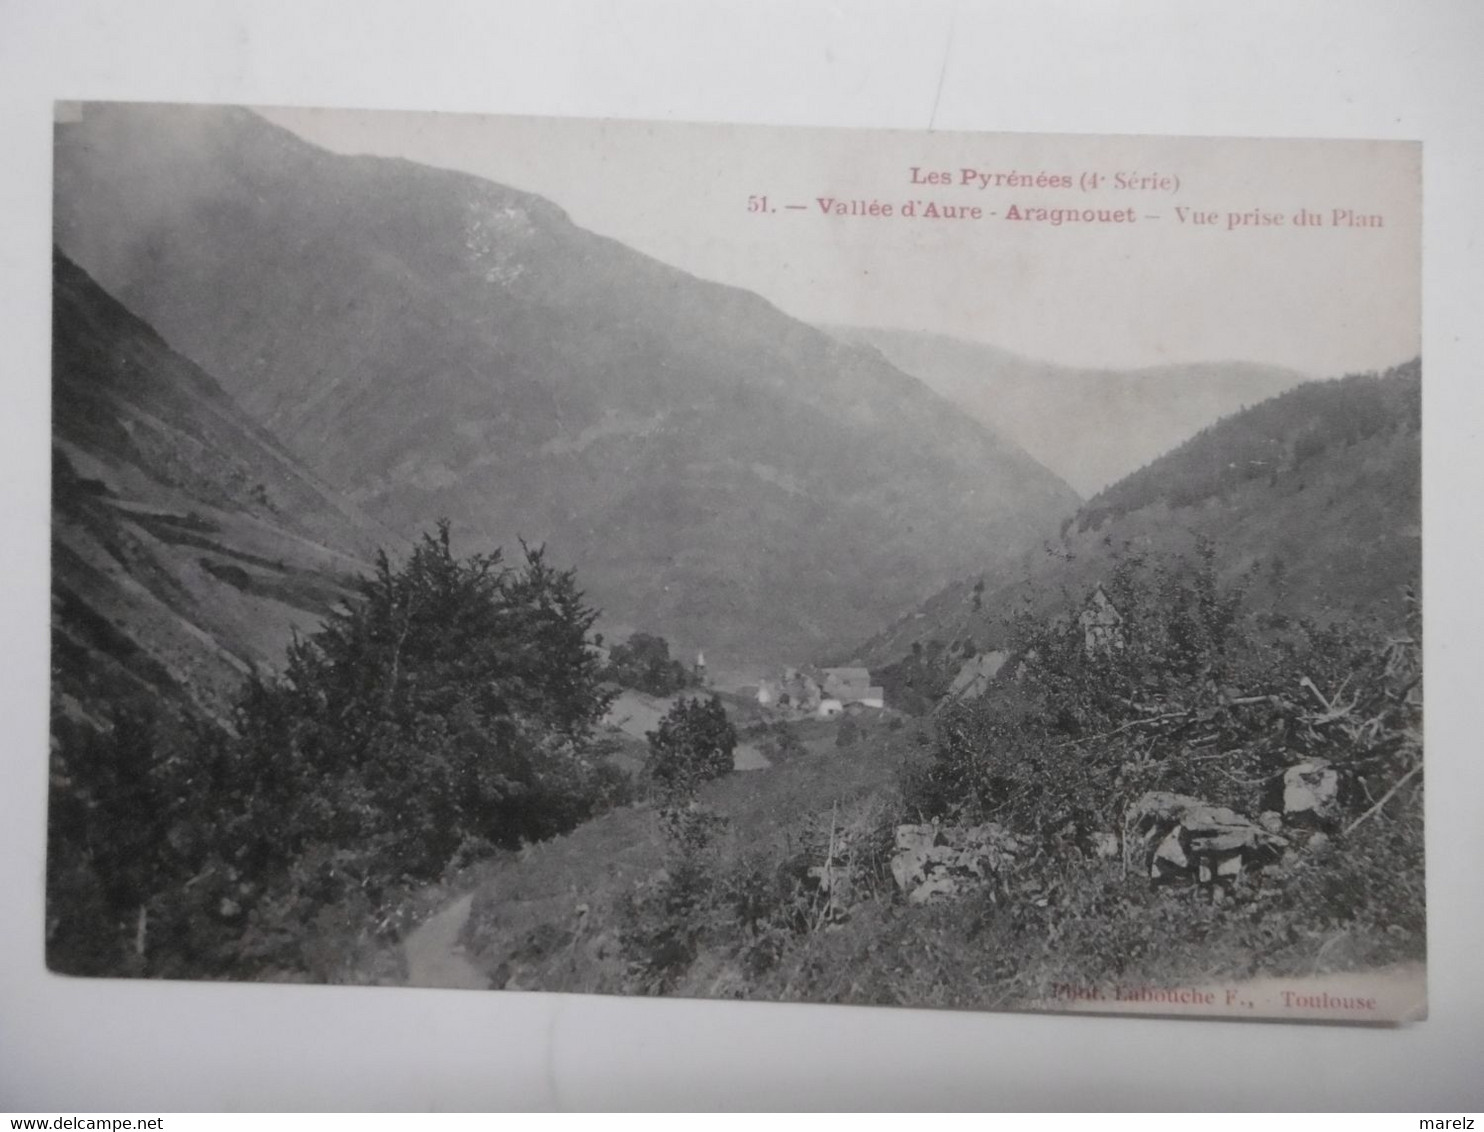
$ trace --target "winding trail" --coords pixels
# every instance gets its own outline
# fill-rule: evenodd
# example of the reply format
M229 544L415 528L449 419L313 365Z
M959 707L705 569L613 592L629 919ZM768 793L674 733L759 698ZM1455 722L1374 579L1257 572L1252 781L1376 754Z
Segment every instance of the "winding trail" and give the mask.
M475 989L490 989L490 979L471 964L458 938L471 910L473 895L471 891L428 919L412 932L403 943L408 972L408 985L420 987Z

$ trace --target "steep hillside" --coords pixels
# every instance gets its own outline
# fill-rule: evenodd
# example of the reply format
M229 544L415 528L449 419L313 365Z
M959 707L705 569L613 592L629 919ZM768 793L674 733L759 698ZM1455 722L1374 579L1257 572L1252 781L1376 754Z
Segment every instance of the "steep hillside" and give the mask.
M1220 573L1230 582L1245 576L1249 607L1282 616L1326 617L1355 614L1397 624L1403 615L1402 588L1421 584L1420 361L1414 361L1384 373L1309 383L1224 419L1087 502L1061 533L1011 571L989 571L955 583L857 650L856 659L877 666L899 661L916 645L949 647L967 639L982 647L1002 642L1005 615L1022 608L1052 612L1089 591L1123 556L1190 554L1199 539L1210 540Z
M1218 419L1291 388L1306 379L1296 371L1242 362L1168 365L1132 370L1077 369L1033 360L990 345L931 334L875 329L833 328L839 338L876 348L894 365L917 378L982 423L1014 441L1084 495L1093 495Z
M658 629L684 650L704 646L717 667L796 656L855 640L957 577L1039 542L1077 503L1059 478L882 359L789 318L754 294L701 281L575 226L551 202L471 177L394 160L332 156L242 110L96 105L56 135L56 238L64 249L185 353L220 379L231 395L325 478L404 535L444 515L473 547L545 541L556 561L575 565L611 629Z
M278 664L293 631L310 629L345 593L343 577L363 571L376 546L397 547L396 537L340 503L231 402L208 375L172 351L156 333L102 291L84 272L59 254L54 261L53 446L53 663L59 707L78 722L97 724L101 705L162 700L218 716L251 664Z

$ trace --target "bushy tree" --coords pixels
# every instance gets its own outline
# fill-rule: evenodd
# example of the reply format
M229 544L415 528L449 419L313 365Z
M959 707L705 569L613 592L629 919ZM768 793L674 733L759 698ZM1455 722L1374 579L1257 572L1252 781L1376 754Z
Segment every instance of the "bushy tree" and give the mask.
M524 548L521 563L507 566L499 553L457 558L443 523L398 566L381 554L372 575L356 583L354 595L313 634L293 641L280 674L255 674L243 688L229 724L156 721L127 711L96 732L58 717L54 747L51 874L52 961L67 971L178 975L315 970L311 925L355 920L357 940L382 920L404 886L425 881L472 854L550 837L625 799L629 780L611 762L596 727L609 703L588 634L596 617L568 572L551 567L540 549Z
M447 523L423 538L399 568L381 554L375 574L359 583L357 598L328 618L318 633L292 644L283 674L250 682L237 712L238 739L217 759L216 795L236 804L237 854L269 866L315 843L356 847L381 876L435 876L467 840L506 847L552 835L586 818L614 787L593 735L609 699L599 688L597 658L586 638L597 613L585 604L571 572L553 569L539 549L524 548L524 563L511 569L497 553L460 559L452 553Z
M941 641L933 639L926 642L913 642L911 653L890 664L873 671L884 692L886 703L896 709L916 714L930 713L934 706L947 692L964 659L956 650L945 647Z
M98 730L70 719L62 711L54 711L47 867L48 880L49 960L54 968L78 974L144 973L149 942L151 901L162 888L181 877L182 860L169 838L175 790L172 760L157 757L161 725L151 707L131 704L117 708Z
M666 843L666 867L661 877L620 903L620 944L629 957L636 988L652 994L668 990L694 959L714 895L716 836L727 822L697 802L696 791L703 782L729 773L738 736L718 696L704 700L685 698L676 702L654 731L648 732L649 753L646 768L660 790L659 824Z
M643 632L635 632L628 640L613 646L604 676L615 683L656 696L668 696L697 684L695 676L683 663L671 657L669 644L663 637Z
M782 763L806 755L808 751L794 727L786 720L779 720L763 725L760 734L760 747L771 763Z
M661 721L657 729L646 734L649 745L648 771L665 792L672 795L690 794L701 782L727 774L733 767L733 755L739 737L719 698L714 695L705 700L687 698L679 700Z

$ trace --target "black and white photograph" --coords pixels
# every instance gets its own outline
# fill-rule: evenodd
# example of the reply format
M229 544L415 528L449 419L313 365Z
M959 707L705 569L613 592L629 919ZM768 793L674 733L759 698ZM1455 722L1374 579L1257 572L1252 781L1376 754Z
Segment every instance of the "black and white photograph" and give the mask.
M51 676L45 947L50 971L76 977L445 988L957 1009L1376 1023L1426 1018L1422 623L1421 146L1415 142L883 130L131 102L57 102L53 166Z

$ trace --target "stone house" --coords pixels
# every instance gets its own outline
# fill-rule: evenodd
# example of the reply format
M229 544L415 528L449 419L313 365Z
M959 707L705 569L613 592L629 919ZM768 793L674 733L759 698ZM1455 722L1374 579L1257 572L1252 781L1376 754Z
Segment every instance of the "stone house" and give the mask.
M871 685L868 669L862 668L828 668L816 671L786 668L780 681L764 680L760 682L756 698L759 704L808 713L819 712L823 704L830 704L830 714L837 714L846 707L857 705L879 708L884 707L884 694L882 688Z

